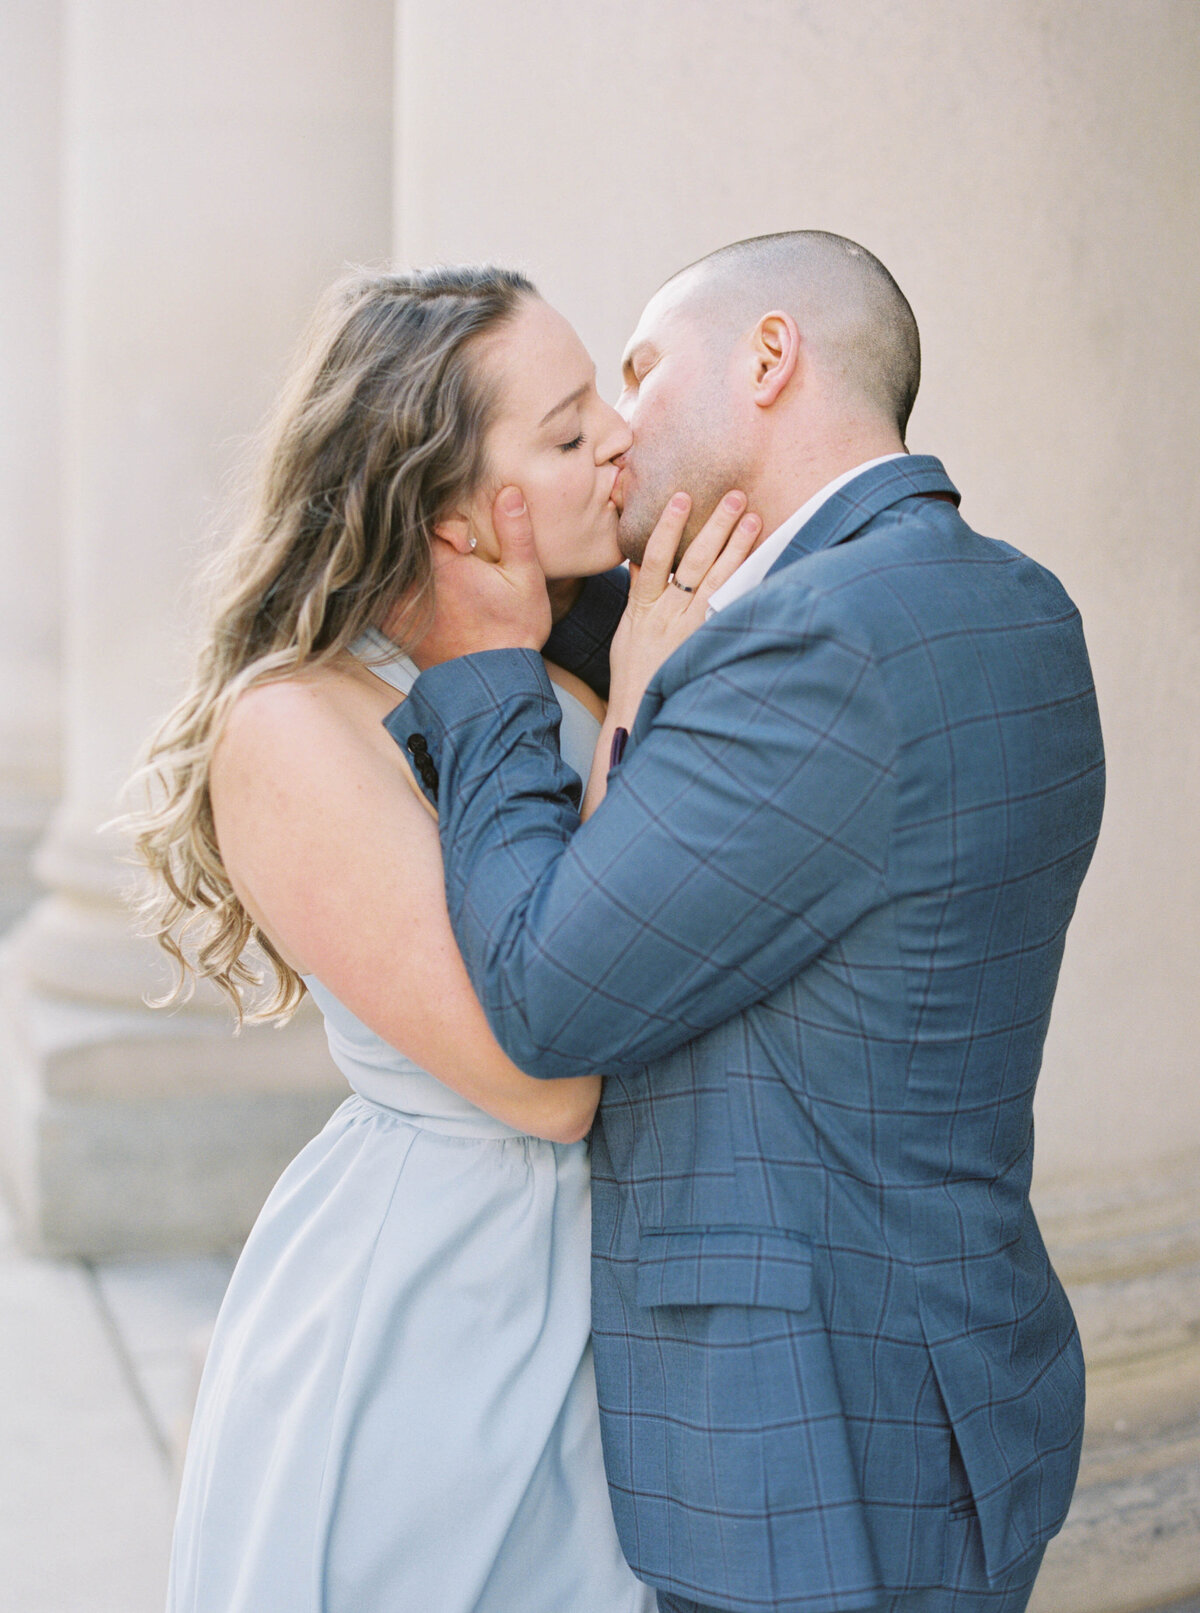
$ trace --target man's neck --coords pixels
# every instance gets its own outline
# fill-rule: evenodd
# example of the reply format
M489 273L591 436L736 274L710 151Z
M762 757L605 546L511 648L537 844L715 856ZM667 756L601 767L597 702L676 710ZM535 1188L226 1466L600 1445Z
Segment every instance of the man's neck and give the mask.
M831 482L860 465L885 456L905 452L904 444L894 432L881 430L838 441L819 444L794 442L774 452L746 490L750 506L762 519L764 536L772 533L815 494Z

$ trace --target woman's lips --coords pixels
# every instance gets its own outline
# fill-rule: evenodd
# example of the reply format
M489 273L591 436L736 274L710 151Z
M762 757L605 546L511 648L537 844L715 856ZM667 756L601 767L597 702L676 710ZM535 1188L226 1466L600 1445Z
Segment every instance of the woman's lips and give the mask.
M620 468L617 472L610 490L609 498L619 512L623 510L623 495L622 482L623 472Z

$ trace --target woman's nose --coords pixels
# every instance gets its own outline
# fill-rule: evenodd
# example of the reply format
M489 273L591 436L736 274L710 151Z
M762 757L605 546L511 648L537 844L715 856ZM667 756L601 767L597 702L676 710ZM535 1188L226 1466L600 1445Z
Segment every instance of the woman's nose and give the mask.
M627 452L632 444L633 438L632 432L628 424L614 408L608 407L608 429L602 433L598 445L597 460L601 463L608 462Z

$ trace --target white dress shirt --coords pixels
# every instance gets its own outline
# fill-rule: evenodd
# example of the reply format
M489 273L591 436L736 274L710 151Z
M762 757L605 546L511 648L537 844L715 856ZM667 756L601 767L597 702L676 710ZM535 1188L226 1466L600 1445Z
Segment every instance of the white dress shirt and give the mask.
M904 453L894 453L881 456L854 467L835 478L813 495L754 550L721 587L714 591L707 608L708 615L721 610L750 591L761 582L794 536L832 495L864 472L890 460L907 457Z

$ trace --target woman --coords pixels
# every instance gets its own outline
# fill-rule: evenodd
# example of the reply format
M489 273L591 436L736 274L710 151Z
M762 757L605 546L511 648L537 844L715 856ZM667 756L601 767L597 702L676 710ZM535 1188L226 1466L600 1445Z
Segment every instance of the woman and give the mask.
M220 590L192 687L152 741L148 771L158 790L140 821L139 850L156 879L151 925L182 971L213 980L241 1012L257 978L246 947L265 953L276 985L259 1014L286 1016L308 989L325 1015L331 1051L355 1093L282 1176L257 1222L229 1287L202 1382L183 1479L169 1593L174 1613L645 1613L655 1605L620 1557L604 1482L589 1346L587 1134L599 1095L599 1079L539 1083L516 1070L493 1041L451 938L433 813L380 721L413 683L436 606L436 570L496 554L491 501L506 482L523 490L548 580L577 578L615 565L618 512L612 496L629 428L597 395L593 368L573 331L519 275L495 269L443 269L408 275L358 274L334 291L278 411L251 520L220 561ZM702 617L705 597L751 546L754 527L744 525L705 574L733 524L719 511L687 558L697 592L663 589L683 518L674 511L662 523L624 639L620 710L631 714L652 668ZM589 690L557 671L564 756L585 774L604 714Z

